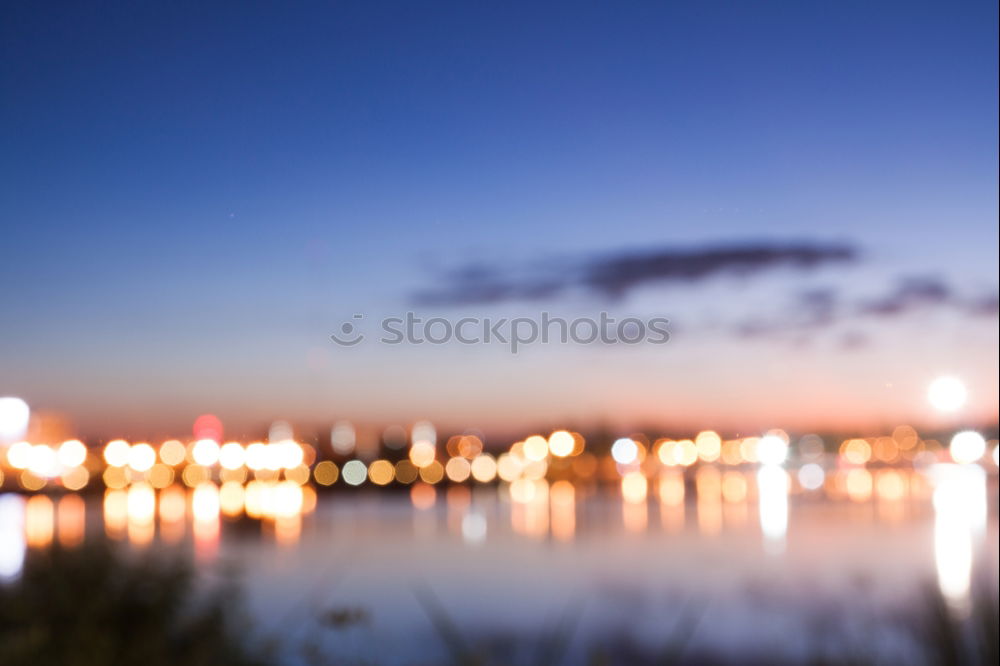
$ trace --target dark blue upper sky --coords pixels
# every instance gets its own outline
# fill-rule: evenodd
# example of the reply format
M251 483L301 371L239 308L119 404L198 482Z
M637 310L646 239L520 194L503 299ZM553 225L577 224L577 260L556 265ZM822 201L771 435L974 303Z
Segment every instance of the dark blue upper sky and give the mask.
M851 267L762 277L755 296L726 284L668 285L630 295L630 308L667 310L679 327L706 332L673 347L658 378L637 378L650 404L690 394L708 420L725 415L687 366L702 354L730 359L718 376L758 377L771 362L747 360L747 338L708 331L738 329L745 319L781 320L784 309L740 312L748 303L774 305L806 288L831 289L844 304L881 298L915 278L943 284L949 296L914 315L933 321L837 323L836 335L867 342L870 356L853 362L871 385L978 367L981 398L996 412L996 314L977 318L935 306L995 299L997 277L997 3L936 3L563 3L113 3L5 4L0 22L0 215L3 221L1 390L93 424L117 414L167 413L178 421L208 409L238 420L250 408L256 417L403 419L422 416L494 423L504 408L521 409L507 389L485 390L456 417L450 390L383 393L397 374L424 376L443 367L448 385L462 382L454 351L401 353L371 350L352 357L326 347L326 336L346 315L399 312L451 270L472 264L513 270L610 252L752 242L846 243L863 257ZM575 352L553 352L530 363L489 355L476 359L476 385L502 385L514 373L546 395L552 375L580 372ZM602 391L550 400L560 418L625 408ZM788 376L823 376L843 394L866 393L833 370L828 349ZM624 367L647 368L651 359L635 355L587 378L615 393L626 382ZM927 332L926 349L883 347L890 325ZM599 309L585 297L574 303L532 302L527 308ZM753 408L771 420L781 417L783 399ZM778 359L801 353L786 347L763 352ZM905 416L907 396L885 412ZM655 418L652 406L636 410L634 418ZM916 354L928 365L900 370Z

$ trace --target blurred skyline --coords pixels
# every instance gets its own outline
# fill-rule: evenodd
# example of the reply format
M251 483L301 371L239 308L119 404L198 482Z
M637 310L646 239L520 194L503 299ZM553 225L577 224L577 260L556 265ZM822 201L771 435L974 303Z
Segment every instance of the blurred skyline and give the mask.
M860 428L899 423L941 425L996 422L998 411L998 133L997 4L842 3L836 5L683 3L638 7L409 5L392 3L203 4L4 7L0 30L0 216L3 236L0 392L69 416L84 433L103 436L182 434L202 412L218 414L234 436L277 419L318 426L340 418L393 424L428 418L444 427L505 431L559 424L735 429ZM515 356L498 346L335 346L328 337L359 312L370 322L412 310L426 317L657 315L671 319L671 343L630 347L536 345ZM969 386L969 404L958 416L937 416L927 407L926 386L939 375L955 375Z

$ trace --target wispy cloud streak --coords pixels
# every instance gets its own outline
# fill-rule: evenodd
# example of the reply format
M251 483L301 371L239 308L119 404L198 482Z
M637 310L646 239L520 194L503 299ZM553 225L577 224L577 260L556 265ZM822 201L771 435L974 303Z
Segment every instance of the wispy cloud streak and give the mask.
M790 268L802 271L813 270L828 264L855 262L859 253L852 245L832 243L768 243L759 242L711 245L692 248L672 247L607 253L560 262L556 265L531 266L522 272L473 266L461 267L446 273L438 286L413 294L417 304L437 306L487 304L509 301L533 301L556 298L577 289L589 294L614 299L626 297L632 290L649 285L692 284L723 275L748 277L779 268Z

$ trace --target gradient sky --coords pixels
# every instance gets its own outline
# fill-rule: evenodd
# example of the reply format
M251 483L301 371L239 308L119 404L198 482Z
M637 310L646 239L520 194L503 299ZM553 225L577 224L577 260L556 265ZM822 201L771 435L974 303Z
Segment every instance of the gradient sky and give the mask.
M22 396L35 408L66 413L87 435L183 434L198 413L216 412L235 436L278 418L318 426L339 418L385 423L430 418L446 426L500 431L567 423L721 428L877 427L900 422L934 423L923 393L934 376L955 373L969 384L971 401L959 421L996 421L998 406L998 134L997 3L664 3L594 6L525 3L112 3L6 4L0 22L0 305L0 394ZM328 336L358 312L367 324L414 308L427 317L628 314L669 316L674 336L666 346L533 347L514 357L501 347L335 347ZM612 299L574 284L544 299L428 304L415 295L463 289L453 276L468 266L521 285L603 259L650 253L697 253L709 247L849 246L857 259L802 269L768 265L741 276L722 270L697 280L653 279Z

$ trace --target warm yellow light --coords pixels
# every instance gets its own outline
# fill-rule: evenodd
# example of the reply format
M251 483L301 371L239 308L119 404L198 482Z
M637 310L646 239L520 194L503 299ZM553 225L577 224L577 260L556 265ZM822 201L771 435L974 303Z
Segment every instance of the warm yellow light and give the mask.
M418 477L418 468L408 459L399 460L395 465L395 477L396 481L402 484L409 484L414 482Z
M304 452L301 446L293 440L287 440L274 446L278 447L278 451L280 451L280 466L286 469L290 469L302 465L304 458Z
M54 506L51 499L44 495L36 495L29 498L25 504L24 530L26 543L34 547L46 547L51 543L54 531Z
M473 459L471 466L471 473L473 478L480 483L487 483L493 481L497 474L497 464L493 457L488 454L482 454Z
M305 514L311 513L315 510L318 500L316 491L312 486L306 485L301 486L302 496L302 512Z
M881 499L891 501L897 501L904 497L906 490L906 481L902 474L895 470L890 469L879 473L876 480L875 487L877 495Z
M517 479L510 484L510 495L512 500L518 503L526 503L534 501L538 493L538 487L535 481L524 479Z
M471 473L471 466L468 460L463 457L453 457L446 463L445 472L450 481L457 483L461 483L467 480Z
M286 480L293 482L300 486L305 484L309 481L310 472L308 467L304 465L300 465L285 470L285 476Z
M550 435L548 442L548 447L552 454L557 457L566 457L573 453L576 441L572 434L565 430L557 430Z
M155 488L160 489L165 488L173 483L175 474L173 469L168 465L161 463L156 463L149 471L147 475L148 482Z
M729 465L738 465L743 461L740 448L742 443L738 440L726 440L721 447L721 458L723 463Z
M521 468L521 478L532 480L537 480L545 478L548 470L548 461L544 460L539 461L530 461Z
M36 444L31 450L28 468L32 473L40 477L49 478L56 477L59 473L59 469L57 452L47 445L43 444Z
M126 471L123 467L113 466L109 466L104 471L102 475L102 479L105 486L109 489L123 489L127 484L128 480L126 475Z
M156 498L154 489L149 485L145 483L138 483L133 485L128 489L127 496L127 513L129 521L134 523L147 524L152 523L155 514L156 504Z
M85 445L78 440L73 439L63 442L58 449L58 459L60 464L65 467L71 468L83 465L86 460L87 454L87 449Z
M7 451L7 461L10 466L15 469L25 469L29 466L31 459L32 445L26 441L20 441L11 445Z
M544 460L547 456L549 451L548 447L548 443L544 438L539 435L532 435L525 440L523 446L524 457L531 461L539 461Z
M444 468L438 461L434 461L430 464L421 468L419 474L422 481L431 484L435 484L441 481L444 475Z
M242 484L246 482L249 473L245 467L241 467L234 470L220 469L219 478L220 482L234 481Z
M646 499L648 490L648 483L645 477L639 472L631 472L623 476L621 483L621 490L623 499L627 502L632 503L642 502Z
M122 489L110 489L105 492L103 504L103 516L105 529L109 536L115 537L120 536L121 532L127 527L128 519L128 492Z
M368 475L373 484L385 486L393 481L395 469L393 465L390 461L381 459L373 462L368 469Z
M67 490L76 491L80 490L88 484L90 478L90 474L88 470L81 466L76 466L64 472L61 477L62 483Z
M43 489L47 484L47 479L34 473L29 469L27 469L22 471L18 478L18 481L22 488L30 492L34 492Z
M260 470L265 468L267 461L267 446L260 442L253 442L246 447L245 463L248 468L255 471Z
M313 476L317 483L324 486L329 486L335 483L339 475L339 470L336 464L331 461L322 461L317 465L313 471Z
M685 487L683 474L679 472L666 472L660 477L658 489L661 502L669 506L678 506L683 504L685 496Z
M223 514L230 517L235 517L240 515L243 511L245 491L241 483L231 481L222 484L219 491L219 500L220 508Z
M86 506L84 501L78 494L67 494L58 501L57 508L57 531L60 544L69 548L74 548L82 544L85 536L86 526ZM83 468L76 468L72 471L78 470L86 472Z
M236 442L228 442L223 444L219 451L219 464L223 469L234 470L241 468L244 464L246 459L246 452L240 443Z
M165 523L175 523L184 519L186 511L186 500L183 490L177 486L172 486L163 490L160 495L159 502L159 512L160 520Z
M759 440L757 437L746 437L740 443L740 456L745 462L754 463L758 462L757 448Z
M211 476L210 471L205 467L196 464L192 464L185 467L182 473L182 481L189 487L194 488L210 480Z
M436 498L436 489L431 485L422 482L418 482L413 485L410 492L411 501L414 507L419 510L425 510L431 508L435 504Z
M202 482L195 487L192 494L191 509L195 521L208 522L212 521L217 518L220 511L220 503L218 487L214 483L208 482Z
M699 458L706 462L714 462L719 459L721 452L722 441L719 435L712 431L705 431L698 434L695 439L695 443L697 448Z
M268 484L258 481L250 481L245 488L244 502L246 514L252 518L258 519L263 516L268 496L270 492Z
M434 462L436 453L435 445L427 441L416 441L411 447L409 453L409 457L412 463L419 468L424 468Z
M661 463L668 466L672 466L676 464L673 449L675 444L676 443L670 440L662 439L655 443L655 448L657 456Z
M219 461L220 449L219 444L215 441L211 439L202 439L195 442L191 452L192 458L195 463L206 467L210 467Z
M889 437L879 437L874 442L872 446L874 457L883 462L891 463L896 461L899 456L899 446L893 438Z
M151 469L155 463L156 459L156 452L148 443L138 443L129 448L127 457L128 466L137 472L145 472Z
M728 471L723 476L721 490L724 501L732 503L742 502L746 499L747 491L747 482L745 477L741 472L735 471Z
M272 494L272 508L275 516L280 517L290 517L295 516L301 513L303 505L303 494L301 486L291 482L285 481L277 484L273 487Z
M104 449L103 455L107 464L116 467L125 467L128 463L130 446L125 440L117 439L107 443Z
M480 454L483 449L483 444L480 438L474 435L464 435L459 437L456 446L456 454L465 458L471 459Z
M856 502L864 502L870 499L873 486L872 476L868 470L863 468L857 468L848 471L845 480L846 488L849 498Z
M673 455L675 464L686 466L691 466L697 461L698 455L698 451L696 446L693 441L687 439L674 442Z
M501 454L497 461L497 474L503 481L510 482L514 481L519 478L521 474L522 466L515 456L508 454Z
M161 444L159 451L160 460L165 464L171 466L177 466L184 462L186 455L186 448L183 443L177 440L167 440Z
M854 465L864 465L870 460L872 452L870 444L865 439L850 439L842 443L840 452L845 461Z

